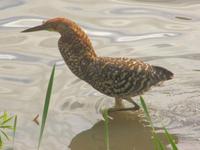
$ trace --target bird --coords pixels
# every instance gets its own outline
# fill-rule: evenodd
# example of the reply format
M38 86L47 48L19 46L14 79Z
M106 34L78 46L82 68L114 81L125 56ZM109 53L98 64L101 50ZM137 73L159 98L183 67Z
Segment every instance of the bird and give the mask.
M80 79L88 83L95 89L101 93L110 97L115 98L115 108L110 108L110 112L118 111L133 110L139 110L140 106L133 100L133 97L141 95L145 92L149 91L151 87L160 84L161 82L169 80L173 78L174 74L170 71L162 67L149 64L146 63L141 60L133 58L115 57L110 57L98 56L95 52L95 50L88 36L84 30L76 23L70 19L61 17L57 17L45 21L40 25L32 27L22 31L23 32L30 32L46 30L47 31L53 31L59 33L60 37L58 41L58 47L61 54L66 64L73 74L77 76ZM123 104L123 99L133 104L135 106L126 108Z

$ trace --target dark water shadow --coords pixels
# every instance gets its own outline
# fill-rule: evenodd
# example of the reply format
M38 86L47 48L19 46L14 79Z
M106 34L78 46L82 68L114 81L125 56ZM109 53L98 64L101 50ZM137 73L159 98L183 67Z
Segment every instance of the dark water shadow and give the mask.
M152 132L151 128L147 126L148 124L149 123L145 122L143 117L139 117L141 116L141 112L139 113L134 113L122 112L120 113L115 113L111 115L113 119L109 121L110 148L112 150L154 150L154 148L151 137L152 137ZM84 131L74 137L71 142L69 146L72 150L106 150L104 134L104 123L105 122L101 121L95 124L91 129ZM157 128L159 138L162 140L164 145L168 145L168 143L165 136L163 132L158 132L162 130ZM178 142L178 138L174 135L172 135L176 142L177 143Z

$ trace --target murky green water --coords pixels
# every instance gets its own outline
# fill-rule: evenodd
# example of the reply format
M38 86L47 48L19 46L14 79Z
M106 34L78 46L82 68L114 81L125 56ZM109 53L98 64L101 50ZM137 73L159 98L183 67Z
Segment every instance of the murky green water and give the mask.
M73 150L102 150L104 146L102 117L99 112L101 107L110 107L113 103L113 99L103 95L93 89L86 83L76 78L69 70L64 63L58 50L57 43L59 36L53 32L41 32L25 34L19 33L24 29L41 23L42 20L59 16L68 17L75 21L83 27L89 35L96 50L99 55L111 56L115 57L119 56L139 58L149 63L166 67L175 73L175 78L162 86L154 88L144 96L150 108L155 123L159 127L159 116L171 133L177 136L178 140L178 145L181 150L195 150L199 149L200 137L200 67L200 0L194 0L187 1L183 0L107 0L98 1L92 0L53 0L49 1L41 0L0 0L0 111L8 111L17 114L19 119L15 146L16 150L36 150L39 128L32 120L37 113L41 114L48 80L53 63L57 63L55 82L49 115L42 145L42 149L55 150L66 150L69 146ZM149 141L150 131L142 126L138 119L134 116L127 115L122 117L116 116L118 118L111 122L111 150L134 150L146 150L150 143Z

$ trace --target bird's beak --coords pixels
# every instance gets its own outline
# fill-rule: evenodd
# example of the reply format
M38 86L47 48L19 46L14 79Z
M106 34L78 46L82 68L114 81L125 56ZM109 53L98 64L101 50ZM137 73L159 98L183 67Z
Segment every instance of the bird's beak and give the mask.
M36 31L45 30L46 28L44 24L30 28L27 29L20 32L32 32Z

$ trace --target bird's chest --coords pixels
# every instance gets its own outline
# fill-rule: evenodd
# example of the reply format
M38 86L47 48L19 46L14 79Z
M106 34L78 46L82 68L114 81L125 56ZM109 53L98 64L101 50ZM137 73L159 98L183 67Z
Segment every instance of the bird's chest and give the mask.
M74 54L72 50L70 49L70 45L68 45L64 44L67 46L63 47L59 46L59 49L62 56L65 62L69 68L72 72L73 73L80 78L81 78L82 72L80 64L81 61L79 57L75 55Z

